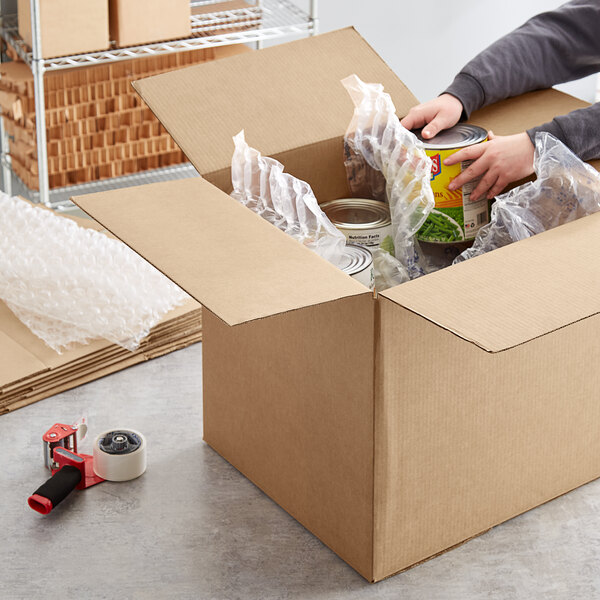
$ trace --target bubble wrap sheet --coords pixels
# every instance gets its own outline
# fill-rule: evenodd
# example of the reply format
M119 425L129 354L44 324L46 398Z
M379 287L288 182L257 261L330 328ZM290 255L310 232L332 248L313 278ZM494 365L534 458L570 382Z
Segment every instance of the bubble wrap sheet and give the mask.
M95 338L104 338L133 351L157 322L169 311L187 298L186 294L157 270L122 243L94 230L83 228L70 220L16 198L0 193L0 297L23 323L49 346L59 352L76 343L86 343Z
M600 174L592 167L584 163L561 142L549 133L542 132L536 134L535 145L534 169L537 176L536 180L517 187L497 197L493 206L490 223L480 229L472 246L466 250L453 261L457 263L529 237L600 210Z

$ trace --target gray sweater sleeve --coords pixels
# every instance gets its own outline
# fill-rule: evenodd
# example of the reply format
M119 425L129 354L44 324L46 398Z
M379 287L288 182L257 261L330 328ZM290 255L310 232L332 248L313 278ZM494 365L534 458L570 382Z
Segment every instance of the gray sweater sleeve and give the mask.
M600 0L573 0L552 11L538 15L511 33L497 41L477 56L464 67L445 92L457 97L464 106L463 118L468 118L472 111L508 97L570 81L592 74L600 70ZM548 131L562 141L584 160L600 157L600 102L587 108L579 109L527 131L532 141L537 131Z

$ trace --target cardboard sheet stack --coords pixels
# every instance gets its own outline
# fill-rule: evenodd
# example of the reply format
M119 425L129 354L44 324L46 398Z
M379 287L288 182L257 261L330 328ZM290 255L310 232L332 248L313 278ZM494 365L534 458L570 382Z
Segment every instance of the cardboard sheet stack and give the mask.
M183 163L187 158L130 85L132 80L251 50L243 45L226 47L210 48L159 56L151 56L103 65L47 73L45 77L45 91L49 182L51 188L61 187L141 172L146 170ZM30 189L39 190L33 77L29 66L19 62L10 62L0 65L0 104L6 128L10 138L10 151L14 171Z
M188 346L202 340L202 328L201 305L192 299L171 311L151 331L136 351L132 352L105 340L97 340L87 345L78 345L60 354L56 353L37 337L0 301L0 404L0 415L130 366ZM82 226L102 230L92 219L74 218Z

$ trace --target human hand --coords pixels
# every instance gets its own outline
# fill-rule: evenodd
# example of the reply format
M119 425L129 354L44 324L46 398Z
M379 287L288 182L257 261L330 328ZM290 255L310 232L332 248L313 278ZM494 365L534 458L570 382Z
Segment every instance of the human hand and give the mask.
M422 137L426 139L432 138L440 131L451 127L457 124L462 114L463 108L462 103L455 97L449 94L443 94L432 100L412 108L408 113L400 122L405 128L410 130L415 128L424 127L422 131Z
M480 181L471 193L470 200L474 201L486 196L491 199L500 193L509 183L525 178L533 173L534 146L526 132L509 136L495 136L491 130L488 134L488 141L465 148L454 153L443 161L443 165L451 165L465 161L474 161L471 165L467 168L448 185L449 190L455 190L467 183L481 177Z

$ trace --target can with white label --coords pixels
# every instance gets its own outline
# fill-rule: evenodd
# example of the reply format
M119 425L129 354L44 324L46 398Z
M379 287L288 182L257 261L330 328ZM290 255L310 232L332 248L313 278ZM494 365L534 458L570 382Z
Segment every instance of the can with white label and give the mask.
M335 227L343 233L349 243L363 246L372 251L379 247L394 255L392 228L389 205L385 202L376 200L359 198L343 198L323 203L321 208Z
M431 186L434 194L435 208L415 236L421 241L446 244L465 241L474 239L479 229L489 222L489 205L486 196L475 202L471 202L470 196L480 179L466 183L462 188L452 191L448 189L448 184L473 162L467 161L448 166L443 164L443 160L458 150L487 141L487 132L482 127L466 124L459 124L438 134L432 138L425 140L417 132L417 137L422 141L425 152L432 159Z
M369 250L361 246L353 244L346 244L345 251L340 266L343 271L370 289L374 289L375 280L374 275L373 258Z

